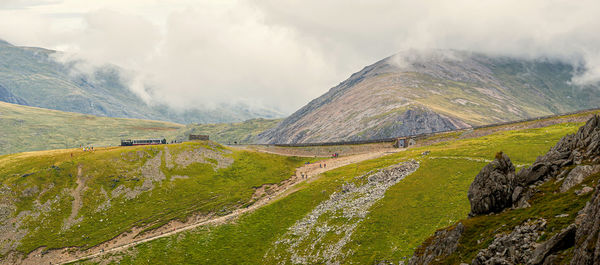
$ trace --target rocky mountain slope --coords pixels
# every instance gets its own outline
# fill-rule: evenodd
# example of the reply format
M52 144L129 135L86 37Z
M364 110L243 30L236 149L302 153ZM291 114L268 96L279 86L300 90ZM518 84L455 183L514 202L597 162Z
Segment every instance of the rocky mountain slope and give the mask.
M471 205L470 219L464 220L448 228L440 230L416 251L408 264L449 264L453 263L490 264L600 264L600 184L600 116L595 116L574 134L565 136L545 155L540 157L530 166L516 173L514 166L506 154L499 153L494 161L483 168L471 185L468 194Z
M108 65L94 69L91 73L84 73L76 69L74 62L62 63L54 59L55 51L39 48L13 46L5 41L0 41L0 101L65 111L102 116L149 119L185 123L195 122L200 123L228 122L241 121L259 117L268 118L281 117L280 113L271 110L254 108L244 105L221 105L214 109L199 109L183 111L177 111L165 105L149 105L127 88L128 81L122 70L114 66Z
M261 134L259 140L266 143L290 143L368 139L399 136L447 130L560 113L600 106L599 84L576 86L570 82L576 70L571 65L546 59L528 60L503 57L495 57L459 51L436 50L427 52L404 52L384 59L361 70L320 97L312 101L283 121L276 127Z

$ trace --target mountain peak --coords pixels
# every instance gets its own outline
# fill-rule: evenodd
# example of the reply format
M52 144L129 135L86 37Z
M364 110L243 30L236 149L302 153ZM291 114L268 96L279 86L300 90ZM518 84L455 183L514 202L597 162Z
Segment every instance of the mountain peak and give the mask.
M600 84L594 84L584 89L575 89L570 82L573 76L573 65L545 59L521 59L502 56L489 56L484 54L455 50L408 50L385 58L360 70L320 97L312 101L286 119L276 127L259 135L259 141L267 143L290 143L363 140L396 137L476 126L569 112L582 109L597 107L600 97L595 89L600 88Z

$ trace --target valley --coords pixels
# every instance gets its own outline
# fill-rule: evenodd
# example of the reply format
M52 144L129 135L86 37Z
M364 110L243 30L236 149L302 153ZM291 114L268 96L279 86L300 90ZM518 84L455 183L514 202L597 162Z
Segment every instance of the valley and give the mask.
M116 260L126 264L135 264L150 258L157 261L177 260L177 252L189 248L196 249L193 256L182 256L185 260L203 263L253 261L258 263L271 259L283 261L294 255L324 262L332 258L345 263L360 263L387 260L406 260L417 245L431 233L465 214L468 204L463 195L476 172L499 150L513 154L513 161L518 165L528 164L563 135L575 131L580 123L595 112L588 112L558 118L478 129L456 135L449 133L431 136L419 145L405 150L385 148L356 155L342 153L341 158L327 160L327 170L313 163L309 181L289 183L285 180L303 170L299 164L319 158L296 158L267 154L268 150L247 151L188 143L162 147L106 148L91 154L75 153L74 162L69 162L69 150L10 155L1 157L5 175L16 179L5 182L13 193L33 188L27 179L35 178L39 189L56 190L55 185L85 192L81 206L75 208L66 200L61 214L67 219L80 222L78 229L56 230L61 224L49 224L42 237L74 235L73 242L87 242L76 249L63 248L48 241L45 246L52 250L37 249L31 242L41 243L34 233L21 239L18 251L31 252L26 260L35 263L47 260L72 260L76 257L89 257L83 263L94 263L100 260ZM419 163L419 168L386 191L384 196L365 209L366 220L333 215L319 221L314 225L352 224L340 249L341 256L321 256L322 248L340 241L332 231L321 235L329 239L313 246L315 252L282 252L271 246L259 243L286 240L290 227L317 206L352 183L358 186L370 172L413 159ZM211 203L201 208L190 207L180 194L192 187L190 181L204 181L213 188L196 190L214 190L222 180L233 188L245 182L233 185L252 172L236 171L229 181L224 172L208 178L201 176L215 170L220 172L232 166L227 157L244 160L244 154L260 157L267 156L273 161L288 161L289 168L282 171L272 181L285 189L265 193L265 197L248 200L250 193L241 197L234 196L221 203ZM108 186L116 178L103 180L109 173L88 165L105 161L115 161L113 166L140 167L128 175L141 173L141 177L124 175ZM76 239L90 221L98 223L95 218L106 219L109 231L114 231L114 220L119 220L119 237L106 242L115 235L86 232L84 240ZM46 169L25 178L10 172L25 172L22 166L7 167L6 160L15 166L25 162L41 169L53 165L62 170L55 173ZM72 195L56 193L56 199L44 203L40 193L33 204L18 203L23 210L37 212L40 206L49 203L63 205L58 198ZM155 212L142 219L139 210L127 196L144 196L140 206L151 205ZM38 179L35 174L57 174L49 187L46 178ZM72 177L56 183L58 176L71 171ZM135 210L137 217L113 209L116 204L124 211ZM263 178L254 180L254 188L271 181ZM176 158L193 150L207 150L184 158ZM182 209L177 212L159 210L168 201L171 209ZM85 213L109 206L113 206L92 215ZM103 188L108 195L109 200L101 199ZM137 184L126 179L147 179ZM84 165L81 170L89 173L79 174L77 164ZM4 260L15 260L15 251ZM197 200L203 198L197 194L188 199ZM148 164L155 160L158 171ZM222 155L211 154L208 150L222 152ZM83 175L87 175L85 182L78 182ZM248 205L238 209L245 199ZM24 229L29 226L22 223L18 229ZM72 209L77 209L81 213L73 215ZM118 155L124 160L115 164ZM321 147L330 152L332 147ZM392 220L404 220L399 223Z
M358 1L128 1L2 0L0 8L0 265L177 265L181 264L268 265L600 265L600 74L599 1Z

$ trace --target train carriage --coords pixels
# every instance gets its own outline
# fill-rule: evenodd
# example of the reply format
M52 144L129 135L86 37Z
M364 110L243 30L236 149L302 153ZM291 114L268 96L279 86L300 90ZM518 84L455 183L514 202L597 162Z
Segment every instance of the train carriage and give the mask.
M166 139L141 139L136 140L121 140L121 146L129 146L146 145L150 145L167 144Z

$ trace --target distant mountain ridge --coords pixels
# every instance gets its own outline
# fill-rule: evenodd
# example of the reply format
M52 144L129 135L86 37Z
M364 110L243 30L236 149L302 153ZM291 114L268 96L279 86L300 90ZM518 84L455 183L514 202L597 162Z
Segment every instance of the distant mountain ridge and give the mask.
M123 77L122 70L115 66L108 65L96 68L92 74L78 72L74 68L74 63L61 63L54 60L52 56L56 51L40 48L15 46L5 41L0 40L0 101L18 104L100 116L134 118L168 121L183 123L206 123L243 121L253 118L274 118L283 116L279 112L269 109L252 107L240 104L222 104L213 109L205 109L201 108L183 111L178 111L166 105L150 105L145 102L137 95L129 90Z
M426 52L413 51L400 53L386 58L362 69L320 97L315 99L283 121L276 127L268 130L258 136L261 143L292 143L359 140L393 137L455 129L562 113L600 106L600 85L594 84L581 87L571 83L575 70L571 64L542 58L533 60L489 56L482 54L451 50L435 50Z

